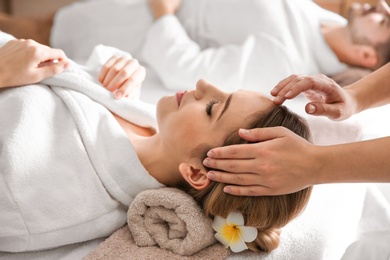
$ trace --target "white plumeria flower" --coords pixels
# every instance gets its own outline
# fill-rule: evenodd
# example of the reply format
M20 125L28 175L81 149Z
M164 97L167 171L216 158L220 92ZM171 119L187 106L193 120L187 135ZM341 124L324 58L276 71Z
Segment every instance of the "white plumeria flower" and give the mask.
M248 248L245 242L251 242L255 240L259 231L253 227L248 227L244 226L244 219L242 214L238 212L230 212L226 220L216 215L214 218L212 227L217 233L214 235L217 240L223 244L226 248L230 247L231 251L236 253L248 249Z

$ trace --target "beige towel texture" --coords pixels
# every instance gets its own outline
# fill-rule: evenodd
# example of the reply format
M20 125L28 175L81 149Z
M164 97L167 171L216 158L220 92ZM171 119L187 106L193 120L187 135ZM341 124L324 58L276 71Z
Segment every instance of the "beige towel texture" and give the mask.
M227 258L230 254L229 250L225 249L221 244L217 243L205 248L192 256L182 256L165 249L159 248L158 246L138 247L135 243L127 226L125 226L114 233L102 243L93 251L83 258L83 260L96 260L119 259L153 260L198 260L202 259L213 260L219 260Z
M148 259L152 260L159 259L207 259L214 260L225 259L230 255L230 251L215 240L211 219L206 217L200 207L191 196L180 190L173 188L160 188L162 189L149 190L139 193L133 201L128 210L128 226L125 226L118 230L97 247L98 248L83 258L87 260L104 259Z
M217 243L214 237L214 232L212 228L212 220L204 215L203 211L192 197L186 193L176 188L163 188L159 189L149 190L139 193L130 206L128 212L128 226L137 246L152 246L157 245L161 248L169 250L178 255L192 255L213 244Z

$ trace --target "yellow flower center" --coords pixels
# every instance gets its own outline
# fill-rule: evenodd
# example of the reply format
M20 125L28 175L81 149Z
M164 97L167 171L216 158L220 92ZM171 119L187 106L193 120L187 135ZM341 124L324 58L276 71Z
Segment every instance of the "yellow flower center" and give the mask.
M224 238L232 243L237 243L239 240L240 235L241 231L240 228L235 225L229 226L230 225L226 225L223 229L222 234Z

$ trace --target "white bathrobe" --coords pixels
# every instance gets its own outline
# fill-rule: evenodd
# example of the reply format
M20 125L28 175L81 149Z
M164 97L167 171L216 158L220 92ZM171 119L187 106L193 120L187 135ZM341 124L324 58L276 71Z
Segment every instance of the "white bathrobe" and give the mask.
M90 73L97 75L96 71L73 64L70 69L39 84L0 90L0 251L16 252L45 249L107 236L126 223L126 212L131 202L138 193L144 190L164 187L157 180L150 176L139 160L135 150L126 135L109 110L139 125L156 128L154 107L143 103L138 100L115 100L112 95L92 77ZM99 46L95 52L96 56L91 61L103 60L115 52L114 49L106 48Z
M345 65L340 62L325 41L320 30L321 23L335 23L346 24L346 20L339 15L321 8L309 0L184 0L177 16L166 16L153 23L146 1L141 0L115 1L94 1L86 3L78 3L60 10L56 15L52 33L51 43L55 47L63 48L72 58L83 59L95 44L102 43L122 48L154 69L165 85L167 87L175 90L193 88L198 78L205 78L225 89L231 91L241 88L252 89L267 92L282 79L293 73L306 74L323 73L329 75L337 73L345 69Z

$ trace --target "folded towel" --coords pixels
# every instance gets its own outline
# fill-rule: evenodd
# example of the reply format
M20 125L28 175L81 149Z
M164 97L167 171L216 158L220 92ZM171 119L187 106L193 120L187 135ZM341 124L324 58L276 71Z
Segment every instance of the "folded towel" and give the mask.
M176 254L171 251L161 248L157 246L139 247L136 245L128 227L124 226L113 234L103 242L93 251L86 255L82 260L95 260L118 259L132 259L153 260L157 259L162 260L166 259L169 260L198 260L202 259L215 260L219 260L227 258L230 252L221 245L222 244L216 243L207 247L192 256L183 256Z
M216 243L212 227L211 219L205 216L200 207L192 197L179 189L171 188L162 188L154 190L149 190L139 193L130 206L128 212L128 225L132 235L136 244L141 247L158 245L161 248L169 250L176 254L183 255L192 255L209 246ZM223 246L218 243L219 246Z

